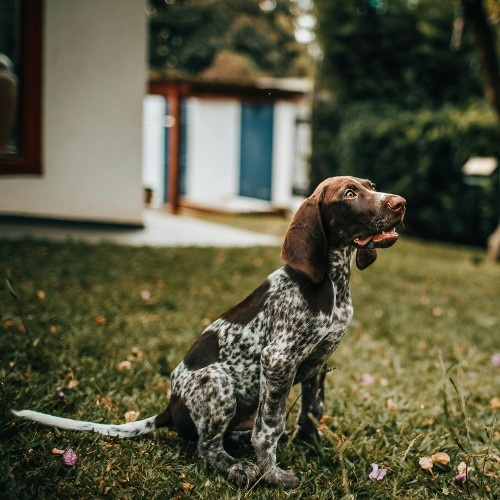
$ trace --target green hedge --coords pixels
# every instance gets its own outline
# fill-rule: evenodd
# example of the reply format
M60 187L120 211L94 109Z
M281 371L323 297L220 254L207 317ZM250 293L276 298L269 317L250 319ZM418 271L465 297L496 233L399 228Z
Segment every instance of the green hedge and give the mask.
M324 103L316 107L314 119L315 137L313 148L312 170L318 178L333 175L350 175L372 178L381 190L401 194L408 200L408 210L405 225L408 233L417 236L469 244L483 244L498 222L499 199L498 184L498 171L485 189L465 185L462 167L470 156L493 156L500 158L499 129L494 114L483 106L474 103L465 109L448 106L438 110L425 109L402 112L400 108L368 104L357 104L344 109L340 115L336 115L333 108Z

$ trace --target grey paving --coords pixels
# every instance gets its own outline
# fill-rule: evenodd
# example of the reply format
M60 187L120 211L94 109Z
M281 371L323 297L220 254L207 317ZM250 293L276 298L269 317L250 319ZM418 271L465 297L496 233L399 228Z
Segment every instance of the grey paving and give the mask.
M19 239L28 237L58 241L84 241L92 243L111 242L122 245L137 246L175 247L177 246L222 247L272 246L281 244L281 239L274 236L239 229L224 225L199 220L191 217L180 215L170 215L159 211L147 210L144 214L144 221L145 227L141 229L133 229L72 226L73 225L36 222L15 224L11 222L0 222L0 239Z

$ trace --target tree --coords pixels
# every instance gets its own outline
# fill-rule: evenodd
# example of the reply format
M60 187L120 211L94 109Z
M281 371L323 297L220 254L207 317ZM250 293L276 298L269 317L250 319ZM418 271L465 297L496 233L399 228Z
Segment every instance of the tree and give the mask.
M488 22L482 0L461 0L463 16L465 25L470 27L474 35L478 57L481 62L482 73L483 75L486 99L490 104L496 113L500 126L500 75L493 30ZM500 213L499 220L496 230L490 236L488 240L488 256L490 260L500 262ZM497 13L500 14L500 6L496 3Z
M418 107L425 103L432 105L439 105L444 102L461 102L467 97L481 94L481 81L470 35L465 33L461 52L450 53L450 30L453 23L455 0L445 0L438 2L431 0L410 1L406 0L359 0L347 2L340 0L316 0L317 19L317 34L323 49L323 58L319 76L319 87L333 90L337 101L342 104L357 101L386 101L406 107Z
M148 11L150 23L150 39L149 56L150 66L154 73L169 77L174 76L201 77L215 79L251 78L259 75L282 76L303 76L309 71L311 64L304 46L298 43L295 37L295 21L299 11L298 3L290 0L151 0Z
M495 111L500 122L500 77L498 59L496 51L495 38L493 30L488 21L482 0L461 0L462 12L465 26L469 26L473 33L478 57L481 64L485 90L485 95L486 99L491 105ZM500 7L497 3L498 14L500 14Z
M348 174L374 178L385 190L402 194L408 199L409 207L405 223L407 230L415 235L465 243L482 244L497 222L498 187L493 184L487 189L480 191L464 184L462 166L470 156L500 156L500 145L494 116L484 104L482 74L484 60L477 55L471 29L464 30L459 50L451 50L452 29L456 16L456 8L463 2L475 3L480 0L354 0L350 3L339 0L315 0L318 22L317 35L323 50L313 114L313 153L311 163L314 183L329 175Z

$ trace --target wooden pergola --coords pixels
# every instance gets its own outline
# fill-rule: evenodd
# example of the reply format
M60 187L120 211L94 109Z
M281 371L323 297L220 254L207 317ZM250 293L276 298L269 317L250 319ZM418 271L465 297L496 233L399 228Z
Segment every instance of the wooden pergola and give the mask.
M310 84L301 80L290 83L289 81L270 78L264 78L253 84L247 84L216 82L180 79L154 80L149 82L149 94L160 95L166 99L168 104L168 112L173 122L169 129L168 144L168 177L167 181L168 189L167 195L169 212L178 213L180 206L179 184L180 174L180 160L181 140L180 125L181 103L183 99L190 97L196 97L216 99L227 98L237 98L241 101L260 102L273 102L280 99L293 100L298 100L311 90Z

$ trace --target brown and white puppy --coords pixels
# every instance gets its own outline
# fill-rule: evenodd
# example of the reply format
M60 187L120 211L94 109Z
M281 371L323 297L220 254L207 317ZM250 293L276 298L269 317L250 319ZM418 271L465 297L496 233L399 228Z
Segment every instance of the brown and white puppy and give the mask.
M197 441L199 454L211 466L222 472L239 485L249 485L260 479L269 486L296 487L299 481L292 472L283 470L276 465L276 445L285 428L286 404L292 385L302 383L302 406L294 439L316 441L318 434L308 415L320 419L323 413L324 369L326 362L341 340L353 315L349 285L351 261L355 251L357 267L364 269L376 260L376 249L390 247L398 238L395 228L403 219L407 202L399 196L377 192L371 181L350 177L333 177L322 182L310 197L304 201L292 219L286 234L281 253L286 265L271 274L264 283L239 304L222 315L206 328L172 373L170 403L163 413L138 422L119 425L108 425L77 421L30 411L14 412L19 416L57 427L78 430L92 430L103 434L129 437L146 433L162 427L169 427L185 438ZM233 433L251 431L251 440L256 456L256 462L234 458L225 451L222 440Z

